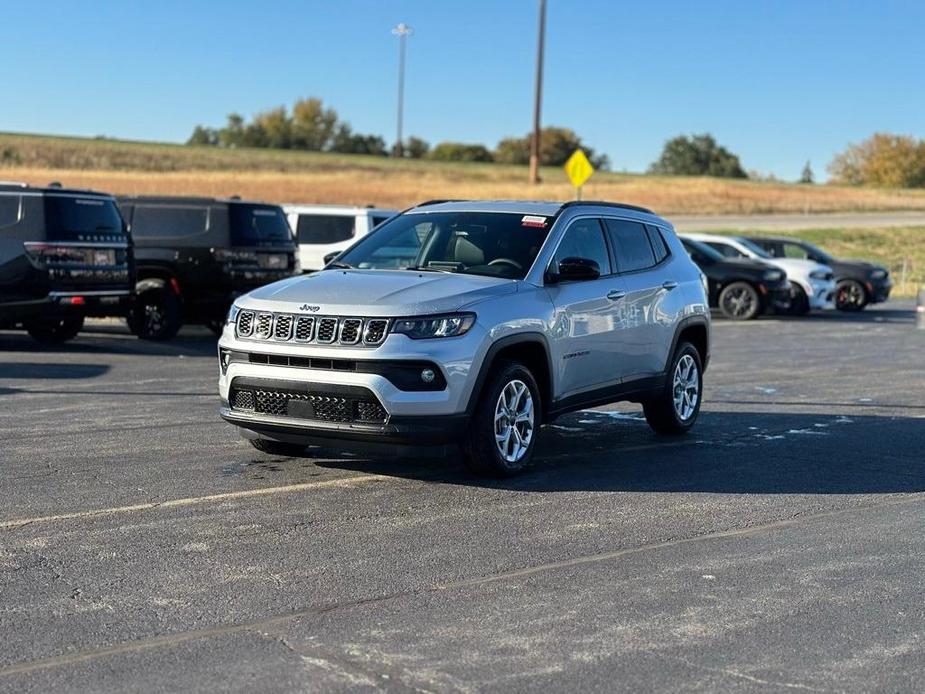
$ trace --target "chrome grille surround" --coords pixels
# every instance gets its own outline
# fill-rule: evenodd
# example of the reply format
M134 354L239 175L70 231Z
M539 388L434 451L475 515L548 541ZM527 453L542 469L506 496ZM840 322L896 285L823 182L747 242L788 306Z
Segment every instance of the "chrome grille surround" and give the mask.
M287 313L264 312L243 309L237 314L236 333L237 338L260 341L300 343L304 344L337 345L361 347L375 347L383 343L388 335L390 320L386 318L372 318L302 315Z

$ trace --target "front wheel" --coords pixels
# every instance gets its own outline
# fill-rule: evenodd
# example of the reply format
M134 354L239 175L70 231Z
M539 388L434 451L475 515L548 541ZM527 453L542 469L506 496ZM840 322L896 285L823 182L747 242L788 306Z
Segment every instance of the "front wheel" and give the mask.
M24 324L29 335L38 342L53 344L59 344L73 339L83 327L84 319L83 315L73 315L56 318L38 319Z
M463 443L463 450L467 467L476 474L502 477L517 474L530 465L536 446L536 439L541 421L542 406L539 389L531 372L519 362L503 361L495 367L480 396L469 430Z
M761 301L758 293L754 287L746 282L733 282L724 288L720 293L718 302L720 310L725 317L734 320L751 320L757 316L761 307Z
M791 315L803 316L809 313L811 309L808 297L805 291L798 285L792 283L791 290L791 301L789 311Z
M645 417L651 428L657 433L673 435L686 433L694 424L698 418L702 399L702 364L700 355L696 348L688 342L682 342L677 347L670 367L665 385L657 395L643 404Z
M863 310L869 302L869 298L863 285L855 280L844 280L838 283L835 300L836 308L841 311L850 312L857 312Z
M139 283L137 290L137 297L128 319L130 330L141 339L150 340L168 340L176 335L182 324L180 301L167 285L159 281L149 280Z

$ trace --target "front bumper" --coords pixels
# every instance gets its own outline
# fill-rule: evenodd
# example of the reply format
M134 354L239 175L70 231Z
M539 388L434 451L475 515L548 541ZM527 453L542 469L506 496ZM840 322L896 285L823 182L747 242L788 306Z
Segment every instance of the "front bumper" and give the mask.
M868 291L869 303L881 303L887 301L893 287L893 282L889 278L879 281L869 281L866 283Z
M810 291L806 293L811 309L835 309L834 301L836 289L836 284L834 280L822 280L810 279L809 284Z

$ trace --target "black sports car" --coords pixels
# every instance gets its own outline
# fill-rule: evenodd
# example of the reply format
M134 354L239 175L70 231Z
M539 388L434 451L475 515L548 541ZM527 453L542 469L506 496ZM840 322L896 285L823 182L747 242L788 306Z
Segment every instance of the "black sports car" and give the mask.
M804 258L830 266L834 271L837 284L835 302L838 309L844 311L859 311L869 304L887 301L893 285L888 271L885 267L861 260L849 260L837 259L811 243L796 238L786 237L750 237L750 240L763 248L772 256L780 258Z
M790 284L784 271L765 263L747 258L727 258L704 243L681 237L681 242L694 262L707 277L709 302L711 307L718 308L725 317L736 320L750 320L767 311L787 312L790 300Z

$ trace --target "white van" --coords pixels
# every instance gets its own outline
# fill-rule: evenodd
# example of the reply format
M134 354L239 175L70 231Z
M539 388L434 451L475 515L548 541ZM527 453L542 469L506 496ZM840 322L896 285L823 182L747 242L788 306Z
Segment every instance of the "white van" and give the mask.
M298 245L300 264L303 272L318 270L325 266L324 257L332 253L341 251L349 246L357 239L367 234L376 226L397 213L397 211L370 207L323 205L283 204L283 208Z

